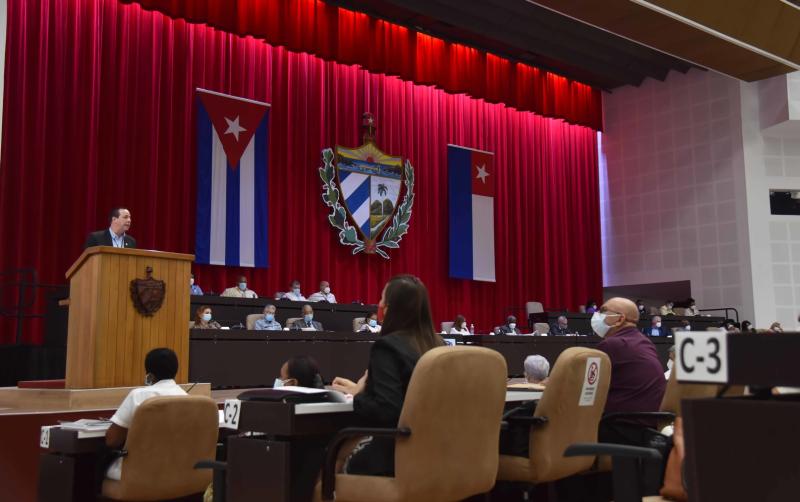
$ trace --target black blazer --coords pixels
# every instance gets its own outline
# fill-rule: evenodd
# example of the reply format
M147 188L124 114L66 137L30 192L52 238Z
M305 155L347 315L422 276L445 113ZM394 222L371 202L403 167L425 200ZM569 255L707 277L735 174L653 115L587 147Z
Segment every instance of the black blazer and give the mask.
M104 230L97 231L89 234L84 245L84 249L95 246L113 246L113 242L108 228ZM129 235L125 234L123 238L125 248L136 248L137 244L135 239Z
M305 322L302 318L293 322L293 323L290 329L295 330L301 330L306 327L307 327ZM312 320L311 323L315 330L319 331L323 331L323 326L319 321Z

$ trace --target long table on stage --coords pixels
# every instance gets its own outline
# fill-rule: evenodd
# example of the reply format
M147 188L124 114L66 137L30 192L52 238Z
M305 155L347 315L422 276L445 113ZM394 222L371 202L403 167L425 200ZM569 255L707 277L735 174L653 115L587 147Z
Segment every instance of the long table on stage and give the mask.
M202 296L191 296L190 307L191 319L194 319L196 310L202 306L208 306L212 308L214 319L226 326L233 326L240 323L244 326L247 315L262 313L265 306L269 304L275 305L276 309L275 319L286 328L286 319L294 317L302 317L301 310L304 304L310 304L314 310L314 320L320 322L326 330L335 331L352 331L352 323L354 318L365 317L377 310L377 305L355 303L299 302L266 298L250 299L204 295Z
M270 386L279 373L281 365L292 356L307 355L317 359L323 379L328 382L338 375L356 380L362 375L367 366L371 345L379 336L370 334L299 331L198 330L190 330L190 362L189 375L190 381L212 382L213 388ZM601 339L596 336L523 336L483 335L465 336L445 335L459 343L483 346L496 350L505 357L510 377L523 374L523 361L528 355L541 354L554 364L559 354L568 347L577 346L594 347ZM666 366L668 351L673 342L671 337L650 338L655 345L662 363Z

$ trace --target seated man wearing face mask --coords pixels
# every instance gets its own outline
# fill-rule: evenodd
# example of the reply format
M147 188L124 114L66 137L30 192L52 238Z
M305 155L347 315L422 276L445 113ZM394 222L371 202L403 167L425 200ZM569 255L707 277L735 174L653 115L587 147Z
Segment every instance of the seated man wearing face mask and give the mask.
M497 328L496 333L502 335L520 335L521 331L517 327L517 320L515 316L511 315L507 317L507 323L504 325Z
M291 329L297 330L308 329L312 328L317 331L323 331L323 327L321 323L313 320L313 309L309 304L305 304L302 309L303 318L295 321L291 327Z
M157 348L149 351L145 358L145 387L136 388L130 391L114 415L110 419L112 423L106 434L106 445L113 449L119 449L123 447L136 410L147 399L158 396L175 396L186 395L186 393L174 380L178 370L178 359L175 353L169 348ZM123 463L123 456L115 460L108 469L106 476L110 479L120 480Z
M312 358L308 356L295 356L286 361L282 366L280 370L280 377L276 378L272 388L278 388L286 386L294 386L323 389L324 385L317 362Z
M225 289L221 296L224 297L247 298L258 298L258 295L253 291L247 288L247 278L244 276L239 276L237 286Z
M378 322L377 317L378 317L376 311L369 314L366 320L361 326L358 331L362 333L380 333L382 328Z
M666 386L662 365L652 342L639 331L636 326L639 319L637 307L632 301L622 298L613 298L604 303L591 320L592 328L603 340L595 347L608 355L611 362L611 379L604 413L627 412L658 412ZM642 425L623 422L608 421L602 422L599 431L599 441L626 444L641 444L639 433Z
M325 302L333 304L337 303L335 295L331 291L330 284L326 281L320 281L320 290L312 294L308 299L308 301L317 302Z
M257 319L254 325L254 330L261 330L280 331L282 328L280 323L275 320L276 306L269 304L263 309L264 317Z
M643 330L643 334L647 336L658 337L663 336L667 336L668 334L667 330L662 327L662 320L660 316L653 316L651 320L651 326Z
M302 295L300 282L297 279L291 282L290 290L282 295L280 299L285 299L293 301L306 301L306 297Z

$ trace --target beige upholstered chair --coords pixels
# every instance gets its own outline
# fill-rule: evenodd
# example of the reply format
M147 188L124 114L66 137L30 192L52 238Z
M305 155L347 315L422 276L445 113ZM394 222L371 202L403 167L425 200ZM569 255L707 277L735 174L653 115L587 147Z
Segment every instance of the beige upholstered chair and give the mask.
M353 332L358 332L361 328L366 322L366 317L357 317L353 319L352 324L353 328Z
M526 302L526 314L529 315L535 313L540 313L544 312L543 306L541 302L531 301Z
M264 314L249 314L246 318L246 329L249 330L254 330L255 328L255 324L257 320L264 317Z
M195 321L189 321L189 329L193 329L195 326Z
M454 321L443 321L445 322L441 322L441 331L442 333L449 334L450 330L454 324Z
M597 441L598 426L606 401L611 373L611 364L607 355L598 350L580 347L570 347L560 354L549 377L548 384L534 412L533 419L539 418L540 424L532 426L529 438L529 457L501 455L497 480L536 483L542 483L564 478L589 469L595 460L591 457L564 458L563 453L567 447L575 443L593 443ZM586 380L590 373L589 366L599 360L599 372L594 373L597 382L593 402L584 406L580 405Z
M148 399L137 408L124 447L127 452L123 461L121 477L119 481L107 479L103 481L102 495L111 499L145 501L179 498L204 491L211 481L211 471L195 470L194 466L198 461L215 457L218 432L218 411L216 403L211 398L200 396L162 396Z
M505 399L507 370L505 360L498 352L486 348L458 346L432 349L421 357L412 375L397 429L386 429L387 433L397 433L395 453L395 477L388 477L341 474L331 475L337 448L351 434L360 434L359 429L344 430L334 441L322 476L328 490L335 489L336 502L423 501L429 502L461 500L476 494L488 492L494 485L498 464L498 449L501 420ZM407 436L398 432L407 429Z
M550 330L550 327L548 323L535 323L534 326L535 331L539 333L540 334L548 334Z

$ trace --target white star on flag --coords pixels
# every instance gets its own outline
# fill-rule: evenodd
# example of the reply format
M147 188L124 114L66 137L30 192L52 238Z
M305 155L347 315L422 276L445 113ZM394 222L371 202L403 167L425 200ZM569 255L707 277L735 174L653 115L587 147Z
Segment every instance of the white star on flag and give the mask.
M480 166L476 165L475 167L477 168L478 172L476 178L479 179L485 184L486 182L485 178L490 175L487 171L486 168L485 164Z
M228 123L228 127L224 134L233 134L238 143L240 133L246 131L246 129L240 126L239 121L239 116L236 116L236 118L232 120L226 117L225 118L226 122Z

